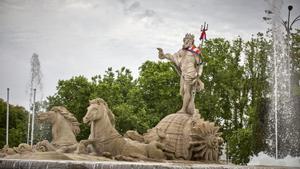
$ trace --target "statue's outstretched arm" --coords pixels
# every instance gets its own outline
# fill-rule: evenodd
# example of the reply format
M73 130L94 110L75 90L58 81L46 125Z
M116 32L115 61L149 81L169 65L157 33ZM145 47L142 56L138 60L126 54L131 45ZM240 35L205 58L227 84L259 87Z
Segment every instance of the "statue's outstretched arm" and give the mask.
M175 59L176 59L177 53L176 53L173 55L169 53L164 54L163 49L159 48L157 48L158 50L158 55L160 59L166 59L170 60L170 61L175 63L177 66L177 63Z

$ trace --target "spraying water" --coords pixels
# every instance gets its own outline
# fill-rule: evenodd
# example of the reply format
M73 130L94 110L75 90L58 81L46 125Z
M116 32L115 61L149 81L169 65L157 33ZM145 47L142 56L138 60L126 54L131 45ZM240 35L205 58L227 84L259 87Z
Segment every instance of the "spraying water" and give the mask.
M35 102L34 95L36 94L37 97L39 101L41 101L43 97L43 91L42 93L43 88L42 81L42 75L40 63L38 55L34 53L31 59L30 65L31 63L31 69L29 89L29 103L30 109L35 110L35 107L33 106ZM30 124L32 124L32 131L31 136L33 139L33 133L34 119L32 120L30 120L30 112L28 115L28 120L27 139L27 145L29 142L30 138Z
M39 95L39 100L42 100L43 96L42 92L43 88L42 79L41 65L40 64L39 57L35 52L32 56L30 64L31 64L31 74L29 90L29 103L31 104L33 103L33 99L34 89L36 89L38 90L40 94Z
M300 158L293 158L292 156L299 156L300 135L300 131L296 129L296 114L295 107L292 96L291 85L291 59L289 53L289 45L288 38L286 38L286 33L282 24L282 20L280 16L281 9L283 2L276 0L271 1L272 21L272 35L273 47L269 61L269 65L271 72L271 76L269 80L271 89L270 96L271 102L269 106L268 117L268 125L267 138L268 150L264 153L259 153L257 157L252 158L248 165L282 165L287 166L291 164L300 166ZM283 164L282 160L287 162L287 158L289 162Z
M269 113L269 137L268 139L273 141L269 141L270 150L270 154L274 155L276 159L278 158L282 158L288 155L293 155L293 150L299 149L297 142L299 142L299 131L297 131L295 127L296 125L294 120L296 117L296 113L294 109L293 99L291 93L291 59L289 53L289 48L286 36L286 33L282 24L280 13L282 5L282 1L273 0L272 3L273 18L272 19L272 30L273 50L271 58L269 64L273 71L270 81L271 87L271 103Z

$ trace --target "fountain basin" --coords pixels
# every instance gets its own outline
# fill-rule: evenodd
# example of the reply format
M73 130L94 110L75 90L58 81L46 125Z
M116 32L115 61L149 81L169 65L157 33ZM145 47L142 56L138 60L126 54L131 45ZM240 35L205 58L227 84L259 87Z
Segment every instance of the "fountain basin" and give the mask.
M175 161L177 162L169 161L164 163L152 162L135 162L113 161L83 161L61 160L34 160L4 159L0 159L0 169L34 169L38 168L53 169L107 169L105 168L114 169L169 169L173 168L178 169L269 169L273 168L278 169L284 168L293 169L300 168L300 167L292 167L270 166L239 166L235 165L213 164L204 164L194 163L190 161L186 162L181 162Z

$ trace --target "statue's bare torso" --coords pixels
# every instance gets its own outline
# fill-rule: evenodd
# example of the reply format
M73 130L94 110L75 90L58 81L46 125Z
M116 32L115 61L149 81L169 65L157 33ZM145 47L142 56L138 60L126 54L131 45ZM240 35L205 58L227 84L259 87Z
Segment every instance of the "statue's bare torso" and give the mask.
M195 111L194 98L194 94L196 90L201 90L204 88L204 84L198 79L201 75L202 71L202 67L200 64L201 58L196 54L187 49L194 47L194 36L190 34L187 34L185 38L183 39L184 45L183 43L183 48L174 54L173 55L168 53L164 54L162 49L158 47L159 53L159 58L162 59L166 58L175 64L180 73L180 93L183 98L183 102L181 110L178 111L178 113L182 113L193 114Z

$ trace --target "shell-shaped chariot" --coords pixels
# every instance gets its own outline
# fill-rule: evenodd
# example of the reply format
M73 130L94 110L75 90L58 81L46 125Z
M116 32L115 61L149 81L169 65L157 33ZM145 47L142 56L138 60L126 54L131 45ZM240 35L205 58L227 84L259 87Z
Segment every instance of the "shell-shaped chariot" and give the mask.
M164 118L153 128L147 131L143 136L144 142L149 143L153 141L158 141L164 145L164 152L168 159L198 160L213 161L218 161L219 157L220 147L224 140L220 137L222 132L219 132L219 127L215 126L213 122L206 121L202 118L200 118L200 113L194 113L194 115L176 113L168 115ZM130 139L130 132L128 135Z

